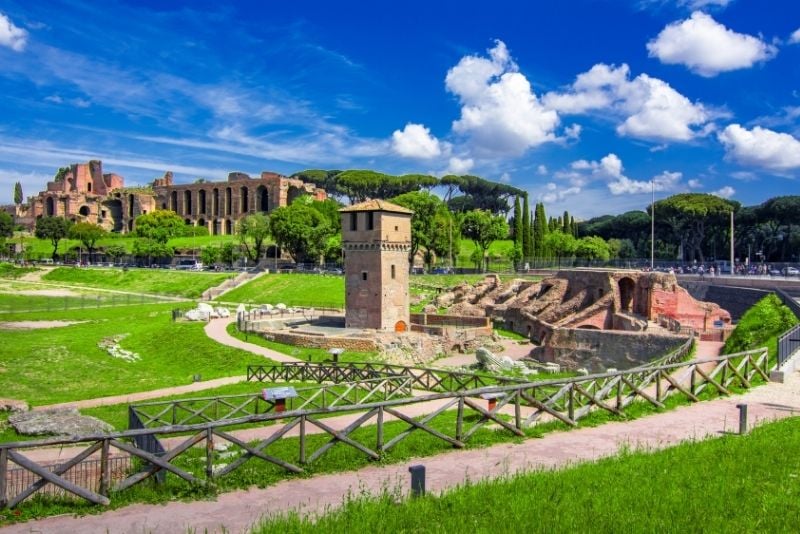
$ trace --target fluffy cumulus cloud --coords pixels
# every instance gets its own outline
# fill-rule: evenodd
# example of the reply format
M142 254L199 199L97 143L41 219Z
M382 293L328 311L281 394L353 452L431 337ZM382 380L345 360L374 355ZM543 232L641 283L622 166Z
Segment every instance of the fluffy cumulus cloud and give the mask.
M445 81L447 90L457 97L461 105L461 117L452 124L454 132L466 136L476 153L489 157L506 156L519 156L528 149L556 139L555 129L560 124L557 112L542 105L525 76L520 73L505 44L499 40L488 52L488 58L470 55L462 58L459 63L448 71Z
M692 9L698 9L712 7L718 7L723 8L730 4L733 0L679 0L679 4L687 6Z
M10 19L5 15L0 12L0 45L8 47L15 51L19 52L23 51L27 43L27 31L14 25Z
M711 194L719 197L727 199L732 197L735 193L735 189L730 186L724 186L718 190L710 192Z
M613 196L649 193L654 189L658 192L675 191L681 187L682 173L665 171L649 180L636 180L625 176L623 162L616 154L610 153L598 161L577 160L572 163L569 170L557 172L556 177L567 182L573 188L578 188L577 193L583 187L593 182L599 181L604 183ZM560 201L563 196L552 196Z
M778 172L784 172L800 169L800 141L791 135L756 126L751 131L738 124L731 124L718 134L718 138L725 148L727 157L742 164Z
M789 43L791 44L795 44L800 43L800 28L799 28L793 32L789 38Z
M545 203L552 203L559 202L570 196L578 195L581 191L581 188L576 186L566 187L560 187L556 183L550 182L545 185L545 191L538 196L539 200Z
M474 160L471 158L461 158L454 156L449 159L448 166L444 173L445 174L450 174L461 175L465 174L471 170L474 166Z
M403 130L396 130L392 135L392 149L398 154L404 157L423 159L431 159L441 156L446 148L436 137L432 136L428 128L420 124L408 123Z
M648 181L643 181L633 180L623 176L616 180L608 183L609 190L613 195L632 194L640 194L652 192L653 190L657 192L674 191L680 184L682 173L665 171Z
M723 72L752 67L756 63L769 60L777 54L777 48L756 37L732 31L716 21L709 15L696 10L688 19L672 23L666 26L656 38L646 44L650 57L656 57L664 64L682 64L700 76L711 77Z
M618 119L617 131L620 135L655 141L687 141L704 133L709 125L710 114L701 103L693 103L662 80L642 74L630 80L630 68L625 64L620 66L597 64L588 71L578 75L575 82L564 92L553 92L545 94L542 100L546 106L562 113L577 114L602 111L610 113Z

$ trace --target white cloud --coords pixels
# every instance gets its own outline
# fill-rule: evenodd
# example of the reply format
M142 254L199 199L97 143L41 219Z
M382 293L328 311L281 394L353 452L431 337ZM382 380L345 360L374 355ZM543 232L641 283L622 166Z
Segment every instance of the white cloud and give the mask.
M718 138L726 150L726 157L745 165L757 167L779 172L800 169L800 140L788 134L777 132L757 126L750 131L738 124L731 124L718 134Z
M408 123L403 130L396 130L392 135L392 149L398 154L404 157L423 159L430 159L441 156L444 150L441 142L435 137L431 135L430 130L425 126L420 124Z
M800 28L796 29L791 35L789 39L789 43L791 44L795 44L800 43Z
M539 165L538 166L536 172L540 175L545 175L548 173L548 169L545 165L541 164Z
M0 13L0 45L8 47L15 51L19 52L23 51L27 43L28 32L25 30L14 25L6 15Z
M696 179L689 179L687 183L690 189L698 189L702 187L702 183L700 180Z
M725 186L720 189L715 191L712 191L711 194L719 197L727 199L731 197L735 194L735 189L730 186Z
M464 56L456 66L449 70L445 80L446 88L458 98L461 105L461 118L453 122L453 130L457 133L467 136L475 152L488 156L519 156L528 149L557 139L554 131L560 121L556 112L543 106L532 90L528 79L519 72L503 41L496 41L494 48L488 50L489 57Z
M679 0L679 5L685 5L692 9L699 9L707 7L719 7L723 8L730 4L734 0Z
M454 156L449 159L449 163L448 167L444 172L444 174L449 174L462 175L468 172L473 168L474 164L474 160L471 158L460 158Z
M511 175L507 172L503 172L498 180L502 183L510 183L511 181Z
M777 47L752 36L735 32L718 23L709 15L696 10L688 19L671 23L664 28L656 38L646 43L650 57L656 57L664 64L682 64L700 76L711 77L723 72L752 67L755 63L769 60L777 54Z
M564 129L564 134L566 138L574 140L579 139L580 135L582 131L582 126L578 124L573 124Z
M616 180L608 183L608 188L613 195L649 193L653 191L657 192L672 191L676 189L680 184L682 173L665 171L648 181L641 181L633 180L623 176Z
M625 64L620 66L597 64L588 71L580 74L566 92L552 92L544 95L543 101L545 105L560 112L578 114L594 111L605 111L621 121L617 126L617 134L644 139L662 141L687 141L704 133L703 128L712 117L702 104L694 104L664 81L642 74L631 80L629 67Z
M581 188L576 186L565 188L561 188L556 183L551 182L546 184L545 188L545 192L538 195L538 199L542 202L549 203L559 202L563 200L567 197L576 195L581 192Z

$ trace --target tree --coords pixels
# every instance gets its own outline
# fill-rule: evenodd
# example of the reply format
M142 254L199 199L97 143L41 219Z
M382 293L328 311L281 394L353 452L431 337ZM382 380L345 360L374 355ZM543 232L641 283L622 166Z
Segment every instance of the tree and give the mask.
M14 193L14 202L16 205L20 205L22 203L23 199L23 192L21 184L18 180L15 184Z
M256 263L262 258L265 248L264 244L270 233L270 226L269 217L262 213L255 213L242 218L237 225L237 233L243 250L250 260Z
M107 231L99 225L87 222L79 222L74 224L70 227L68 237L71 239L75 239L80 240L85 248L88 249L90 261L93 261L93 258L96 242L107 234Z
M446 205L439 197L426 191L415 191L400 195L390 200L398 205L405 207L414 211L411 221L411 249L409 253L409 263L413 265L413 259L421 248L427 251L435 249L441 251L447 243L443 242L447 237L442 231L442 218L450 215Z
M0 254L5 255L6 251L6 247L5 244L7 239L12 237L14 228L13 220L10 214L0 209L0 250Z
M118 262L120 258L124 257L127 253L127 252L124 246L119 244L113 244L105 247L105 255L111 258L114 263Z
M524 196L522 221L523 225L522 236L523 241L522 244L522 253L525 258L531 258L533 255L531 220L531 215L529 205L528 195Z
M508 199L512 196L526 195L524 191L506 184L489 181L476 176L466 175L461 176L447 175L441 179L440 184L449 188L445 199L449 207L455 211L468 211L476 209L488 210L494 214L505 213L509 211ZM451 196L456 189L464 194L459 197Z
M545 244L546 248L556 255L560 267L560 259L562 258L571 256L577 250L578 242L571 234L562 232L557 230L548 234L545 238Z
M59 168L54 176L54 182L63 182L66 176L70 171L70 167L66 166L68 167L61 167Z
M270 215L270 231L278 246L288 252L295 262L318 261L324 252L328 238L334 234L325 216L309 206L297 203L293 203L292 205L278 208Z
M220 247L208 246L201 249L200 258L201 262L206 266L212 266L219 261L220 253Z
M610 258L610 250L608 245L605 240L598 236L588 236L577 240L576 254L577 256L589 260L595 260L608 261Z
M545 244L545 238L548 232L548 224L543 203L540 202L536 204L533 222L533 232L534 242L533 240L534 254L537 257L546 257L547 251Z
M35 229L35 237L42 239L49 239L53 247L53 251L51 257L55 262L57 256L58 244L62 239L67 237L72 222L62 217L47 216L37 219Z
M229 268L232 268L233 264L239 257L239 251L235 244L231 242L225 242L220 246L219 253L219 261L220 261L228 265Z
M684 259L689 260L697 259L701 262L705 261L703 242L706 235L707 227L718 227L726 225L730 213L738 210L740 206L739 202L730 201L711 194L685 193L672 196L656 202L655 209L658 216L656 220L662 228L666 226L672 233L673 238L679 241L684 254Z
M144 238L135 240L133 246L133 255L141 259L147 258L148 265L152 265L153 259L166 259L171 258L174 254L174 249L164 242L160 242L153 239Z
M183 219L175 212L168 210L154 210L152 212L138 216L135 220L135 235L161 243L166 243L170 238L182 235L186 225Z
M523 225L522 208L519 196L515 197L514 214L514 218L513 237L515 246L518 246L521 253L523 241Z
M486 210L475 210L465 214L461 224L461 231L463 236L473 241L478 249L482 252L482 257L486 258L488 249L494 241L505 238L508 234L509 229L506 220L501 216L497 216Z

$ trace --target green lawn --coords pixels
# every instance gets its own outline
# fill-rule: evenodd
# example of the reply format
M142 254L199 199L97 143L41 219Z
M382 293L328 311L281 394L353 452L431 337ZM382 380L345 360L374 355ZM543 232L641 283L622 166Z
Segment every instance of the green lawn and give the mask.
M203 330L204 323L171 322L171 311L175 304L151 304L111 308L13 314L3 314L2 321L43 320L48 319L88 321L65 327L31 330L6 330L2 332L3 342L0 346L0 389L2 396L25 400L34 405L55 403L149 390L191 383L193 375L200 374L204 380L245 374L247 365L269 361L244 351L221 345L208 338ZM123 336L118 345L139 355L140 360L129 362L112 356L97 344L114 336Z
M222 273L193 272L153 269L131 269L125 270L118 268L103 269L99 268L87 268L61 267L53 270L42 277L42 281L59 283L65 286L74 285L97 288L186 297L187 298L197 298L207 289L219 285L226 279L235 275Z
M220 245L225 242L237 240L237 236L232 235L184 237L174 238L168 241L168 245L178 249L200 249L204 247ZM24 237L23 242L28 255L33 258L50 258L53 248L50 241L33 237ZM137 238L121 235L112 235L97 241L96 248L102 248L112 245L122 245L128 253L132 252L134 242ZM59 242L58 253L63 254L69 250L79 247L80 240L64 239ZM19 243L19 237L15 237L14 242Z
M405 500L399 504L390 487L382 499L363 499L354 497L341 508L312 521L295 517L271 519L261 524L254 532L517 532L523 528L527 532L797 532L800 528L800 501L797 497L800 472L800 458L785 452L800 450L800 418L792 418L758 428L745 437L728 436L697 443L687 443L655 453L633 452L563 470L515 475L501 481L479 483L448 491L444 495Z
M221 296L220 300L227 302L241 302L258 304L267 303L274 304L283 303L289 306L344 307L344 277L335 275L303 274L299 273L285 274L267 274L240 286Z

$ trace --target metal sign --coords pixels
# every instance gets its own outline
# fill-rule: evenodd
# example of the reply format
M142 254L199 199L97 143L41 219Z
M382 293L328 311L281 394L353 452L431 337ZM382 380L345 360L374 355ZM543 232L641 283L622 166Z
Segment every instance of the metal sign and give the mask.
M284 387L267 388L262 391L262 393L264 400L271 401L280 400L290 398L294 398L298 396L298 395L294 387L288 386Z

